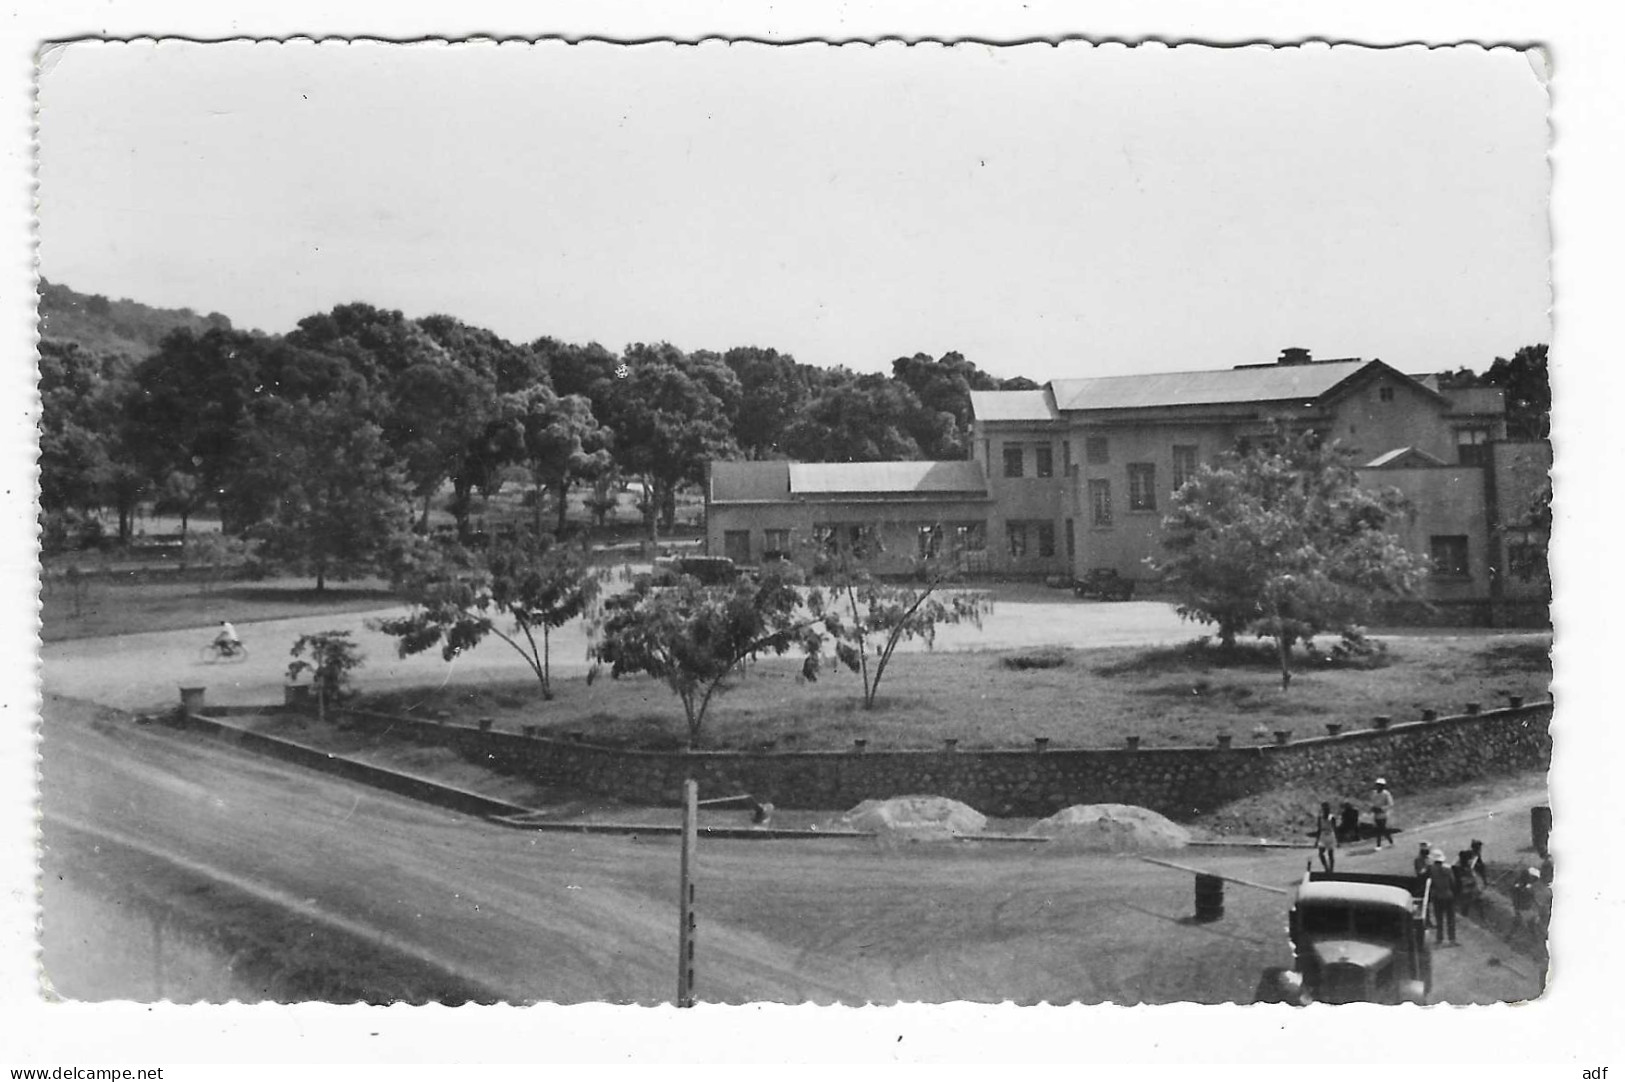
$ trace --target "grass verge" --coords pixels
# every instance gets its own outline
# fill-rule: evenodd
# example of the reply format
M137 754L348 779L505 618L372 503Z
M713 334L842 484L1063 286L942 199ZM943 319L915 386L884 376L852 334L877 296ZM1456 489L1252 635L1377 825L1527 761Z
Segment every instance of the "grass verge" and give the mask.
M1268 652L1243 650L1229 656L1194 647L899 654L889 669L874 710L864 710L859 680L846 672L825 672L814 683L802 679L799 659L764 659L747 666L730 691L714 701L705 721L706 748L785 751L845 748L862 737L871 749L928 749L955 738L964 749L1026 746L1037 736L1048 736L1054 747L1112 747L1137 734L1146 746L1206 746L1227 732L1241 745L1276 729L1292 729L1298 737L1322 734L1327 721L1362 728L1377 714L1416 719L1424 708L1457 713L1471 700L1491 709L1515 694L1532 699L1545 695L1551 680L1549 632L1486 637L1416 636L1391 643L1385 667L1304 665L1284 693ZM356 705L385 712L425 715L444 710L465 721L489 716L498 730L536 724L549 733L581 732L594 743L654 749L680 748L687 739L681 707L664 683L643 676L616 680L556 679L556 697L544 702L534 682L412 688L366 695Z

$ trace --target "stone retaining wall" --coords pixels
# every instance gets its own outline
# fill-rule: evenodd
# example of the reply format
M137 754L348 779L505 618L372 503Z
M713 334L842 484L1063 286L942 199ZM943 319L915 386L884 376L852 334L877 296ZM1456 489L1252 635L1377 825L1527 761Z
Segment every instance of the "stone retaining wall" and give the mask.
M680 803L683 779L696 778L704 796L745 793L787 808L846 809L865 799L920 793L948 796L995 816L1045 816L1071 804L1113 802L1145 806L1177 819L1188 819L1233 800L1286 785L1313 784L1332 789L1362 788L1374 776L1387 776L1400 792L1550 764L1550 702L1262 746L1183 748L962 751L664 752L631 751L581 742L490 731L455 723L343 711L344 724L429 745L445 746L496 771L593 792L634 803L666 805Z

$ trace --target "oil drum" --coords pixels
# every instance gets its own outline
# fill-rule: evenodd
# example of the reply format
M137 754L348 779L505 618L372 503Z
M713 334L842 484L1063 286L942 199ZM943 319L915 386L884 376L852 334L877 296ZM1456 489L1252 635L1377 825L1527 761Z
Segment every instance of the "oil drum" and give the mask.
M1211 922L1222 918L1224 913L1224 881L1221 877L1207 874L1197 874L1195 878L1195 919L1199 922Z

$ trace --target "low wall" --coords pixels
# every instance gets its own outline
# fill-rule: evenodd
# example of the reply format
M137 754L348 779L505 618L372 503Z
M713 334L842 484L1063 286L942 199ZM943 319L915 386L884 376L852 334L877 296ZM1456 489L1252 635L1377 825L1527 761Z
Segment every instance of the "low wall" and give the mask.
M920 793L948 796L994 816L1045 816L1071 804L1113 802L1145 806L1177 819L1188 819L1236 799L1288 785L1316 784L1331 789L1363 788L1371 777L1385 776L1403 791L1550 764L1550 702L1263 746L1183 748L962 751L646 752L480 729L450 722L343 711L344 724L425 744L443 746L496 771L598 793L632 803L664 805L680 803L683 780L694 777L705 795L747 793L786 808L845 809L865 799Z

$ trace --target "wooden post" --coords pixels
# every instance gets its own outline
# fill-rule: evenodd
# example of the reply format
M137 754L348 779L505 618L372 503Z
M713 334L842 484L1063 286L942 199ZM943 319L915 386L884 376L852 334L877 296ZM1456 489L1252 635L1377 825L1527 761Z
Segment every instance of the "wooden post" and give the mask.
M680 863L679 952L677 1006L681 1008L692 1007L694 1003L694 946L695 918L693 909L695 894L692 879L697 845L697 783L690 778L684 782L684 813Z

